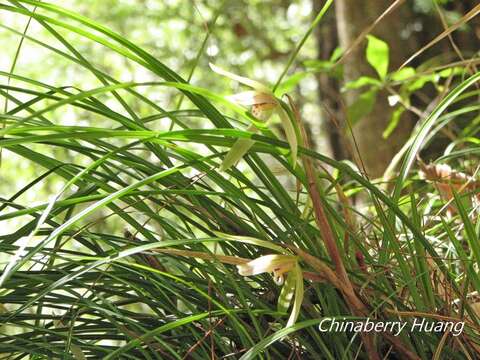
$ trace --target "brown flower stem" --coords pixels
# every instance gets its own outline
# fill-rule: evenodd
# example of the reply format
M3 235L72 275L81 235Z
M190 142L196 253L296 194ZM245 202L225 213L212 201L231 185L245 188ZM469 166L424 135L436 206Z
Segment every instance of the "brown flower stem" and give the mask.
M324 209L322 199L319 192L317 178L314 171L311 159L306 156L301 156L308 182L308 192L311 198L314 210L315 220L330 258L332 261L336 271L335 279L337 277L336 287L340 289L343 294L348 305L354 315L361 316L366 316L368 313L368 309L362 301L357 296L348 276L338 247L331 227ZM380 360L380 356L377 352L374 341L374 337L370 334L362 333L362 339L367 353L370 359L376 360ZM290 97L288 97L292 109L299 128L301 137L300 142L304 148L310 148L310 146L306 132L297 109ZM329 277L333 280L333 277L330 273Z

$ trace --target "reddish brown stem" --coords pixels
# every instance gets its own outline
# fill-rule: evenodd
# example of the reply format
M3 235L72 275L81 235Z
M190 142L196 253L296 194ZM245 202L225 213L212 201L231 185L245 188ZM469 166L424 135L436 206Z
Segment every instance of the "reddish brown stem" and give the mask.
M338 247L331 227L325 212L316 177L311 160L308 156L301 156L308 182L308 191L312 201L315 216L315 220L320 232L327 251L334 265L336 272L336 276L338 279L337 286L342 292L353 314L359 316L366 316L368 313L368 309L362 301L357 296L348 276ZM362 337L368 357L374 360L380 360L380 357L376 350L373 336L365 333ZM310 148L309 141L298 111L292 100L288 97L290 104L295 116L301 134L301 143L303 147Z

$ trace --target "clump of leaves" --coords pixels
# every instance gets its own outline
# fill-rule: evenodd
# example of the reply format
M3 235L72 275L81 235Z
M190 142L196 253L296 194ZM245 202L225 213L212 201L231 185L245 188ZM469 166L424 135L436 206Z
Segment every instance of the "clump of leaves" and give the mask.
M455 102L476 99L478 91L466 92L480 77L477 73L458 83L421 122L404 147L391 193L361 175L349 162L335 160L311 150L299 112L292 99L276 93L297 53L332 2L328 0L294 52L274 90L216 68L220 72L253 87L246 110L211 90L192 85L150 53L106 27L62 7L35 0L23 0L0 5L1 11L34 20L49 36L51 43L11 29L12 33L58 55L97 81L97 87L76 89L26 77L11 71L0 74L15 81L15 86L0 85L0 92L13 106L2 116L5 126L0 132L4 172L16 160L35 167L32 176L23 175L26 185L1 198L0 220L5 231L0 237L4 263L0 296L2 328L0 354L9 357L63 358L204 359L211 357L269 358L282 359L297 355L302 358L381 358L387 356L412 359L440 357L455 359L474 358L478 355L480 326L473 295L480 290L478 233L471 205L463 201L471 193L452 191L457 212L448 218L427 200L433 189L416 185L415 157L451 119L461 115L448 107ZM466 321L465 333L455 339L448 333L405 332L398 337L388 334L319 333L317 326L324 318L389 320L410 322L418 316ZM152 75L155 80L147 83L122 82L83 54L73 38L93 42ZM270 132L260 110L273 109L285 117L286 141ZM163 109L149 94L180 94L185 97L184 107ZM449 154L452 158L478 154L475 141L461 141L462 148ZM377 63L379 80L387 79L384 48L368 57ZM50 188L51 196L34 205L25 196L41 187ZM349 195L360 192L366 197L365 211L352 207ZM282 166L289 181L284 182L272 172L272 161ZM471 140L479 129L475 122L462 136ZM247 131L233 127L233 118L247 124ZM248 146L238 149L240 139L248 139ZM169 118L168 127L154 122ZM70 125L71 117L85 121ZM451 172L451 180L465 177Z

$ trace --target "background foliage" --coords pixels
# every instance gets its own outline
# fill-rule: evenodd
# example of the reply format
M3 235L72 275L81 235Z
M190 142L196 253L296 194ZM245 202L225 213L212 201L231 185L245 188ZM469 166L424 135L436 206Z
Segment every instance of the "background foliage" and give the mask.
M475 38L477 6L465 8L451 1L412 1L401 5L411 13L400 38L419 44L413 52L397 58L398 46L371 29L356 28L357 46L341 49L335 24L341 3L301 1L88 1L46 2L24 0L0 2L2 51L0 92L3 102L1 139L0 240L3 271L0 280L0 353L3 358L133 358L146 359L265 358L269 359L432 358L476 358L478 353L479 226L478 221L478 97ZM245 91L245 87L210 70L209 61L240 75L269 84L295 126L300 156L295 163L281 121L259 122L254 112L225 100L224 95ZM325 317L412 321L414 317L467 322L464 334L406 332L397 338L387 334L361 337L350 333L320 333L316 326ZM234 265L281 251L297 258L299 269L282 287L267 273L243 278ZM376 142L352 141L352 131L369 124L379 129L378 144L403 140L397 156L377 168L369 164L361 143L380 157ZM224 157L239 138L255 140L247 155L226 172L217 171ZM352 78L349 69L364 61L366 72ZM396 63L419 51L403 69ZM286 326L290 314L299 312L295 325Z

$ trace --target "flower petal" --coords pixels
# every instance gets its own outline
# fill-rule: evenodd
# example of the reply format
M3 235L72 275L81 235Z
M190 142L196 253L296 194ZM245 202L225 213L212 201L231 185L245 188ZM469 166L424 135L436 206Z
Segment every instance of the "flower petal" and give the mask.
M265 122L272 116L274 108L279 105L267 103L262 103L264 104L260 104L254 105L252 107L252 113L257 119L262 121Z
M225 157L219 169L221 171L226 171L244 156L253 145L254 145L255 141L247 138L239 138L234 144Z
M210 66L213 71L219 74L239 82L252 88L259 91L267 93L271 93L271 91L268 87L261 83L251 79L234 74L223 69L211 63L209 63Z
M271 255L267 255L261 256L244 264L237 265L238 270L240 275L247 276L258 275L258 274L274 272L274 270L280 267L282 263L286 261L290 261L295 258L291 256L287 255L269 254Z
M290 259L286 260L277 266L273 271L274 278L275 277L281 276L285 273L288 272L295 266L296 260L292 258L293 259Z
M269 272L273 272L275 265L271 262L279 255L266 255L255 259L245 264L238 265L238 270L240 275L245 276L257 275L263 273Z
M277 104L275 97L268 93L260 92L251 90L253 91L247 91L225 97L229 100L238 104L250 106L250 105L267 104Z
M280 286L284 284L284 276L282 275L278 276L274 276L273 279L275 283L275 284Z
M251 90L247 91L228 96L224 97L228 100L235 103L248 106L256 104L255 95L256 93L257 95L257 91Z

